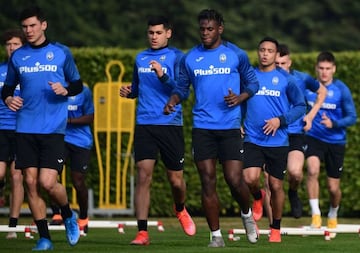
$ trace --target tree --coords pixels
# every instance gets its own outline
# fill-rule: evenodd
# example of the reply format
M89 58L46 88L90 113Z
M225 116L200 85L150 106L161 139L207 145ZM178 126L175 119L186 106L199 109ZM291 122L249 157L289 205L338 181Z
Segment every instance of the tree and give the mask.
M171 43L179 48L188 49L199 41L197 15L200 10L206 8L213 8L218 10L224 15L225 23L225 29L224 38L233 41L243 48L250 50L256 48L258 41L265 36L271 36L276 38L281 42L287 43L295 51L312 51L325 49L334 51L353 50L359 50L358 40L360 42L360 20L357 16L360 12L360 2L349 0L320 0L316 1L308 0L299 1L273 0L254 0L250 1L240 0L201 0L191 1L169 0L157 0L155 4L151 1L143 0L133 0L123 1L109 0L105 1L69 0L57 1L35 0L30 2L36 3L44 9L49 22L48 37L74 47L93 47L98 46L128 48L142 48L146 46L145 35L147 17L152 14L162 14L168 16L174 25L174 35ZM0 18L0 26L2 30L19 26L17 16L22 8L30 4L27 0L13 0L2 4L2 14Z

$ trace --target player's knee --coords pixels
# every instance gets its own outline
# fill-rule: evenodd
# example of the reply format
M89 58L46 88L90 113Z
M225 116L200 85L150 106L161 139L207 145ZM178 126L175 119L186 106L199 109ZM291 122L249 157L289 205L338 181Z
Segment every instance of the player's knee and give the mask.
M298 183L302 181L303 177L303 173L302 172L299 172L291 174L289 173L290 178L289 181L293 181Z

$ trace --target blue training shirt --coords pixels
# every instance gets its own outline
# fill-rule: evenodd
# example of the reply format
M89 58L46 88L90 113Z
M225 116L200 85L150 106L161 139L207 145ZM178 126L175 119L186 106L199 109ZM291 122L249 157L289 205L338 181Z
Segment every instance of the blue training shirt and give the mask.
M16 126L16 112L13 111L9 109L2 99L0 99L0 130L15 130ZM6 80L8 66L8 62L4 62L0 64L0 94L2 90L2 87L3 89L5 78ZM18 84L14 92L14 96L19 96L20 92L20 88Z
M77 118L85 115L89 115L94 114L94 106L91 92L89 88L84 85L81 93L75 96L68 97L68 118ZM82 148L91 149L93 142L93 137L91 131L90 125L71 124L67 124L65 138L65 142L67 142Z
M223 41L221 45L214 49L206 49L201 44L191 49L184 57L181 62L178 84L173 93L178 95L181 100L187 99L189 94L190 86L192 84L195 96L195 102L193 108L193 127L196 128L215 130L240 129L242 117L241 106L229 107L223 98L229 94L229 88L234 93L238 95L243 92L247 92L251 97L258 89L258 82L255 75L253 67L251 66L246 52L230 42Z
M155 50L150 48L141 52L136 56L133 73L132 90L128 97L133 98L138 97L137 111L136 116L136 124L141 125L171 125L182 126L183 122L182 111L181 105L177 105L176 112L166 116L163 112L163 107L167 102L175 85L179 70L179 63L183 53L179 50L173 47L167 47ZM155 60L161 64L165 76L160 80L156 75L155 71L151 70L150 63L151 60Z
M278 67L273 70L268 72L262 72L256 67L255 72L260 84L259 90L251 99L247 100L247 106L246 117L244 122L245 132L245 142L250 142L260 146L271 147L289 146L287 126L302 116L305 112L306 107L303 94L298 87L294 78L284 70ZM280 118L281 125L277 130L275 136L264 134L263 126L267 123L264 121L276 117Z
M22 133L45 134L57 133L58 134L65 134L67 118L67 97L55 94L48 82L59 82L66 87L68 82L80 80L80 76L69 48L59 43L47 43L41 47L33 47L27 44L15 51L11 56L5 85L14 86L20 83L20 95L23 99L23 107L17 111L16 132Z
M336 144L346 144L346 128L356 123L357 114L353 100L349 88L342 82L340 80L334 79L332 83L325 86L327 90L327 95L319 111L316 115L313 121L312 128L306 134L324 142ZM308 90L306 92L306 97L308 105L311 106L316 102L316 94ZM326 128L321 122L323 114L326 114L331 120L333 124L333 128Z
M298 86L304 97L305 97L305 90L308 89L316 93L320 86L319 82L314 78L308 74L306 73L295 70L290 70L290 74L294 77ZM304 125L303 117L301 117L294 122L288 125L288 133L291 134L300 134L305 133L303 129Z

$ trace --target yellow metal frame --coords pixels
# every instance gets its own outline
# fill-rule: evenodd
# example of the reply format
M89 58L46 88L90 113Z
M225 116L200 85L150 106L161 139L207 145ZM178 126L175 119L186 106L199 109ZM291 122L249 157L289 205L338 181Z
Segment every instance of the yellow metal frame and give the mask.
M130 166L133 175L132 149L135 123L135 100L120 97L119 93L121 86L130 84L122 82L125 69L121 61L112 60L106 65L106 74L108 82L99 83L95 84L93 93L95 110L94 119L94 139L97 156L99 172L99 208L113 208L124 209L128 208L127 201L127 186L128 170ZM109 70L116 65L120 68L120 73L117 81L113 81ZM102 135L103 139L100 139Z
M133 214L134 162L132 156L132 148L135 124L135 111L136 103L134 99L128 99L120 97L119 93L121 86L131 84L122 81L125 72L125 68L121 61L113 60L106 65L106 74L108 82L104 82L96 83L93 90L94 106L95 111L94 116L94 140L98 162L99 176L99 193L98 214L115 213ZM75 188L72 187L71 198L69 198L70 204L72 208L78 208L76 193ZM111 76L110 69L115 66L119 67L120 73L117 81L113 81ZM66 188L67 177L65 165L59 179ZM89 215L94 214L93 206L89 206ZM89 190L89 200L93 204L92 197L92 190ZM127 194L130 193L130 206L127 205ZM130 170L130 183L127 181L129 168ZM131 187L127 193L127 184ZM100 140L100 136L105 136L105 139ZM27 204L23 204L22 208L26 208ZM116 143L112 145L114 138ZM105 142L105 145L101 145Z

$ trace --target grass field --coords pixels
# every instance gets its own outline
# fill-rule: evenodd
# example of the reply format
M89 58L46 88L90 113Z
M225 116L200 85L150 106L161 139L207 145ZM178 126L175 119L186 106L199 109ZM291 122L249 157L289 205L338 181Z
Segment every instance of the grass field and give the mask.
M150 246L134 246L129 244L134 237L137 231L136 227L128 226L124 227L124 234L119 233L117 228L90 228L88 235L80 238L80 242L74 247L69 246L66 241L64 231L51 231L54 248L53 252L100 253L98 252L115 253L138 253L139 251L147 253L163 253L161 252L184 253L221 252L248 253L246 252L267 253L303 253L308 252L319 253L352 252L356 253L360 252L360 239L358 233L338 233L336 237L330 241L326 241L323 236L311 235L313 236L296 236L294 235L282 236L282 243L276 244L267 242L267 235L261 235L257 244L250 244L247 240L245 235L240 235L240 241L228 241L228 229L238 228L242 228L241 221L239 218L221 218L222 231L226 244L226 248L208 248L207 245L209 241L209 233L205 219L199 217L194 219L197 225L197 234L192 237L186 236L175 218L167 218L161 219L151 218L150 220L155 221L162 220L165 230L164 232L159 232L156 227L149 227L151 242ZM30 252L38 236L34 233L34 239L26 239L23 233L18 233L18 238L14 240L5 240L6 233L0 233L0 252L5 253ZM298 227L302 225L308 225L310 218L294 219L285 217L281 225L286 226ZM360 219L339 219L339 223L344 224L360 224ZM260 229L268 229L266 217L259 224ZM6 224L8 218L4 217L0 217L0 224ZM134 220L127 218L112 218L115 220ZM20 224L27 224L26 219L22 219Z

